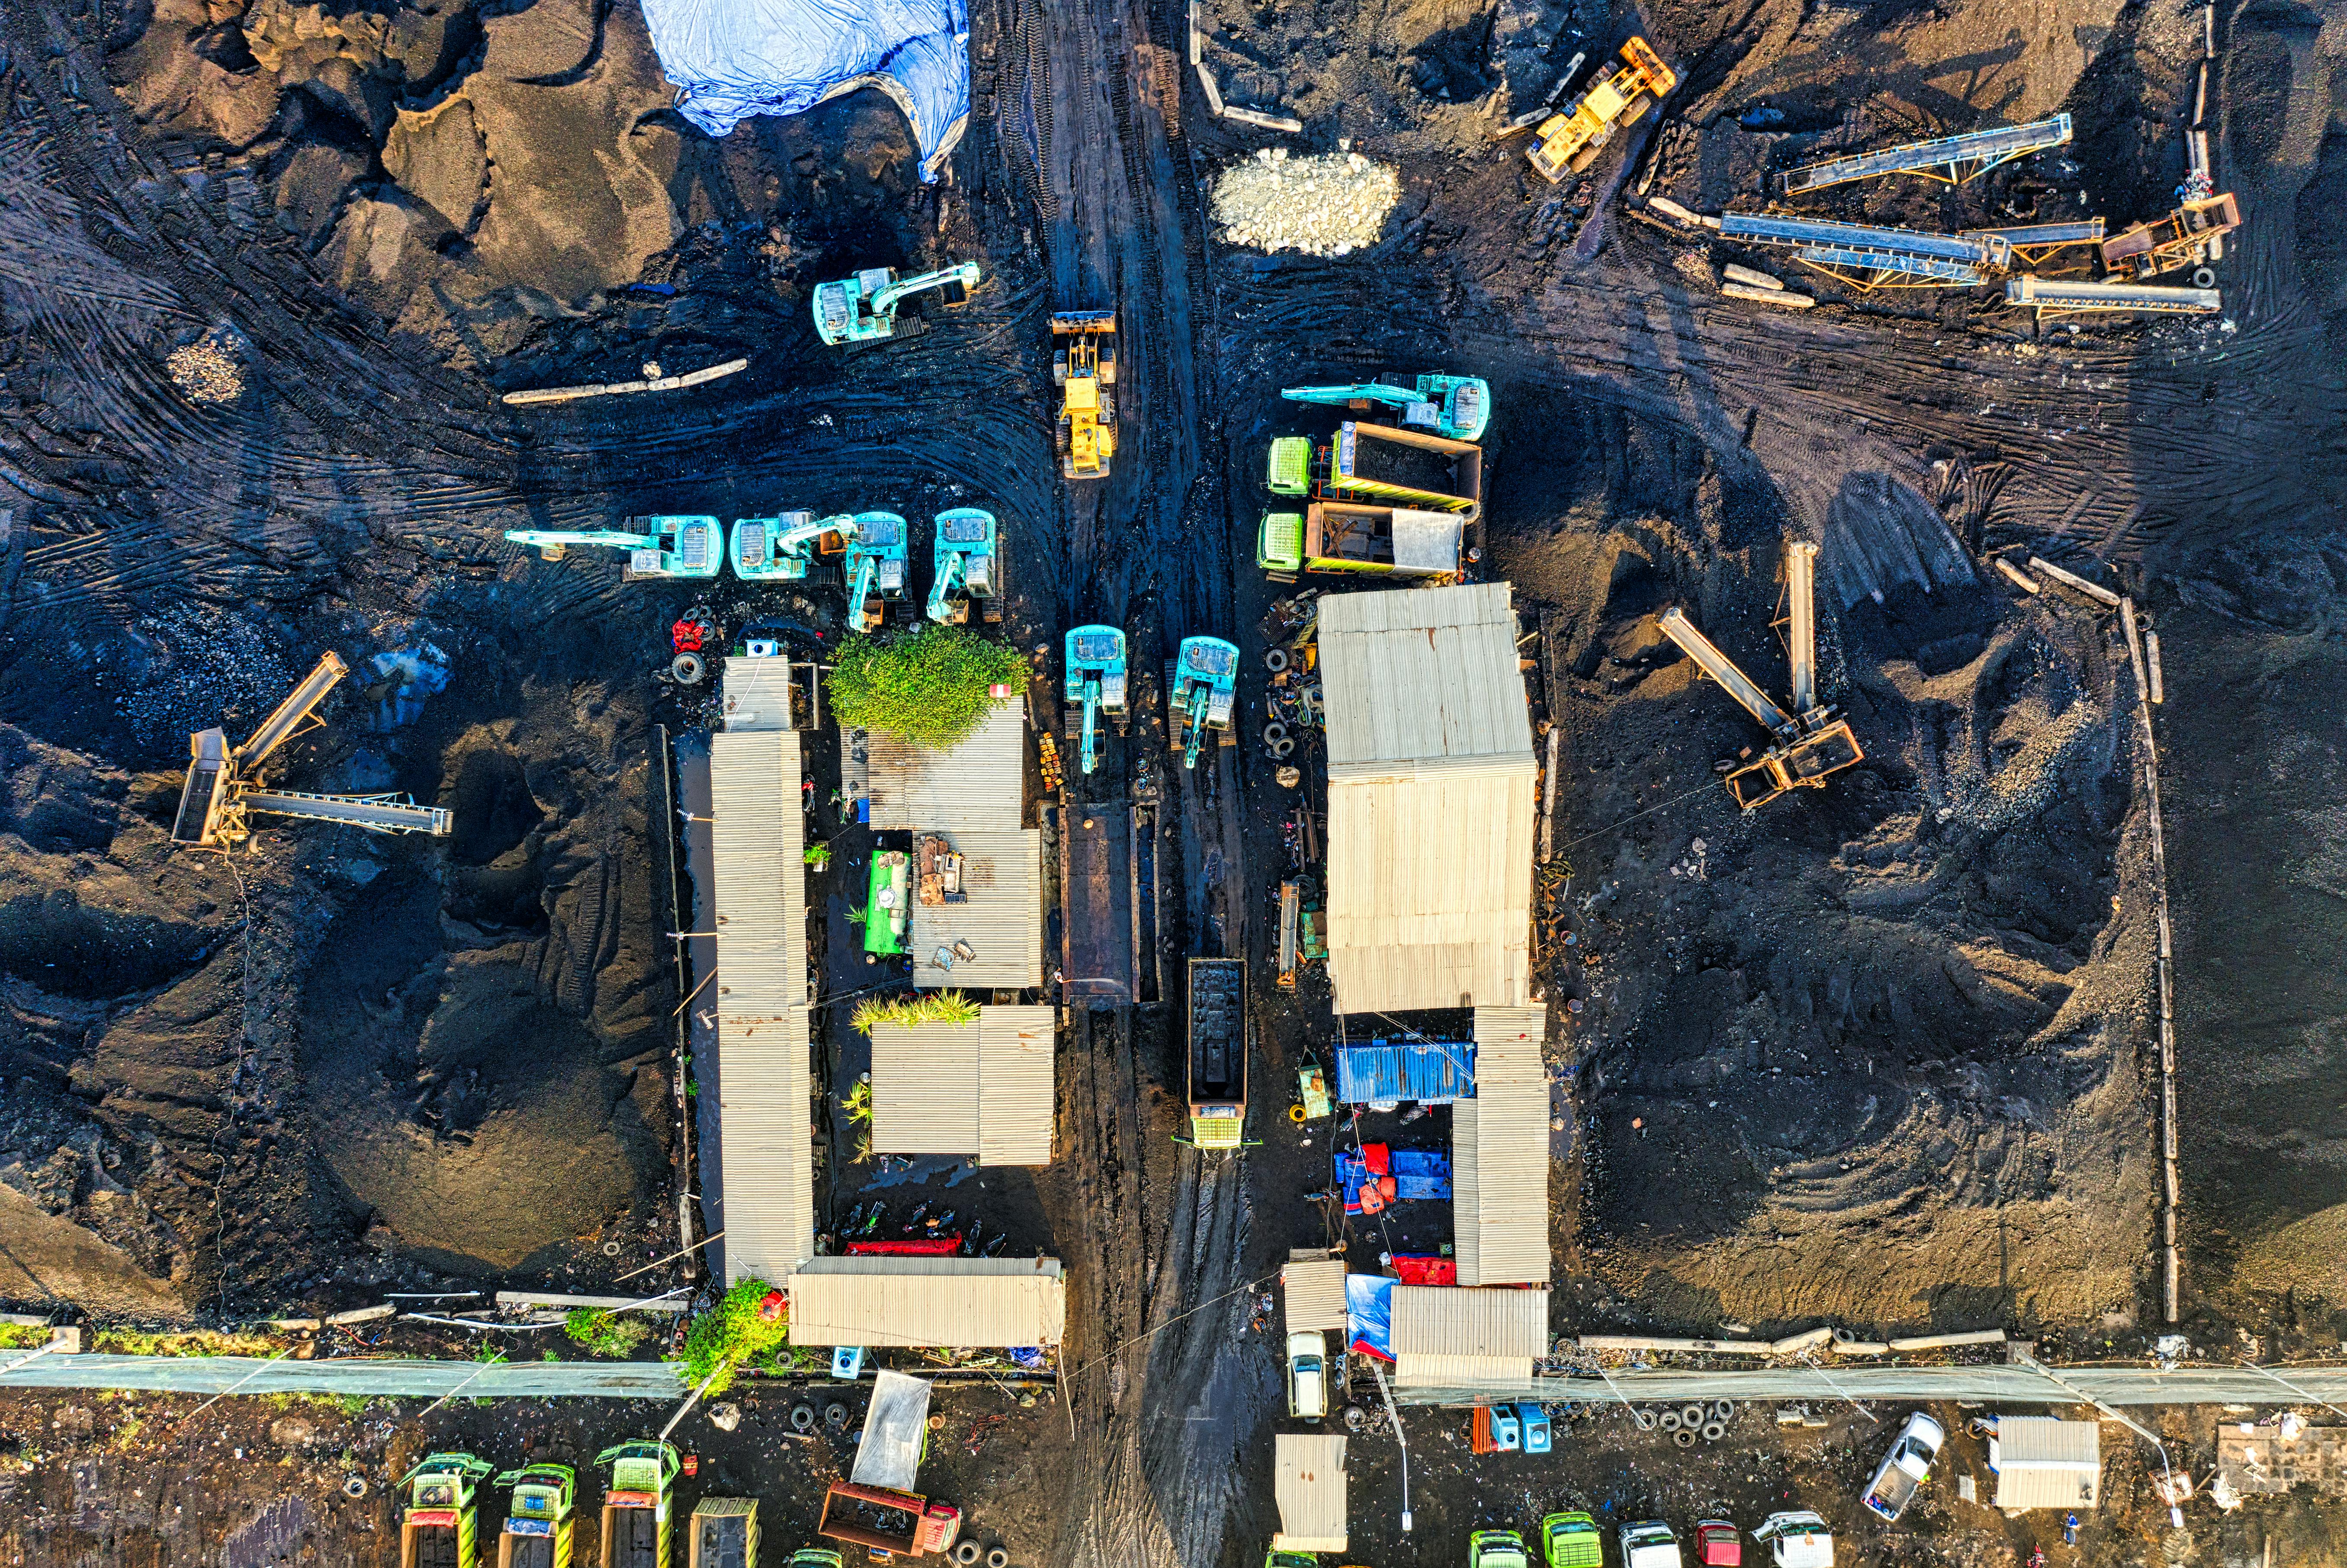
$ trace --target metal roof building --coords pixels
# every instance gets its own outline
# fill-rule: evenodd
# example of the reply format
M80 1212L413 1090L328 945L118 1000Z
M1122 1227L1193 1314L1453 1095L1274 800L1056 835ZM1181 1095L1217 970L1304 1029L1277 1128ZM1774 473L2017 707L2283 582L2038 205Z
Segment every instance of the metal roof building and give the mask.
M1328 757L1327 887L1329 970L1337 1010L1347 1012L1522 1004L1529 992L1531 896L1536 769L1508 584L1484 584L1331 596L1320 601L1318 630Z
M1999 1415L1995 1433L1997 1481L1993 1506L2008 1510L2093 1508L2099 1501L2099 1424L2094 1421L2068 1421L2052 1418Z
M965 857L963 902L936 905L913 901L907 937L916 988L1037 988L1042 984L1042 881L1040 831L1023 826L1026 724L1020 704L999 703L971 734L952 747L935 751L876 733L868 743L869 816L873 829L937 834ZM966 942L976 957L955 959L949 970L934 962L938 949Z
M1279 1433L1275 1438L1275 1496L1281 1524L1270 1544L1272 1550L1313 1553L1343 1553L1347 1548L1348 1526L1345 1437Z
M1051 1162L1055 1107L1055 1014L1050 1006L983 1006L977 1022L968 1024L875 1025L872 1030L872 1150L876 1153L976 1154L982 1165L1047 1164Z
M1281 1271L1285 1321L1288 1331L1336 1330L1342 1333L1348 1327L1345 1278L1347 1271L1343 1259L1327 1256L1324 1248L1304 1253L1291 1252L1290 1260Z
M1455 1245L1460 1285L1545 1284L1550 1277L1549 1195L1551 1100L1542 1050L1548 1017L1544 1004L1515 1008L1481 1007L1474 1009L1475 1086L1473 1097L1457 1102L1453 1111L1453 1213Z
M721 732L711 738L712 833L717 959L715 1009L718 1018L721 1149L726 1183L724 1264L729 1285L745 1277L784 1278L814 1253L812 1102L799 736L785 727Z
M1059 1260L889 1256L814 1258L790 1279L790 1337L794 1344L817 1347L1037 1348L1059 1344L1065 1332L1065 1296Z
M1473 1047L1468 1042L1413 1039L1340 1044L1336 1050L1337 1099L1343 1103L1383 1104L1407 1101L1430 1104L1450 1103L1472 1093Z
M1478 1289L1452 1286L1397 1286L1392 1290L1390 1340L1396 1361L1395 1379L1398 1387L1471 1388L1512 1386L1530 1379L1533 1362L1547 1352L1549 1291L1542 1289Z

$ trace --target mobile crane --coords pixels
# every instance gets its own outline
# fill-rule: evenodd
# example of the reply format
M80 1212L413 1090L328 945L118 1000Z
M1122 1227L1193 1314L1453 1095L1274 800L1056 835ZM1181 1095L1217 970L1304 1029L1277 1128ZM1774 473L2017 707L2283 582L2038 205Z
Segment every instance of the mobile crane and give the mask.
M938 623L967 624L974 603L984 621L999 621L1002 615L1001 557L998 546L999 526L993 514L976 508L956 508L937 515L933 550L934 583L927 606L928 619Z
M449 835L454 815L446 808L417 806L403 793L336 795L259 789L254 775L272 753L308 725L321 725L313 712L348 671L341 656L329 650L241 746L231 748L220 727L207 729L190 736L190 760L172 831L173 843L200 849L228 851L245 844L251 835L247 817L252 813L346 824L376 832Z
M1567 172L1580 173L1589 168L1614 135L1638 120L1677 86L1677 77L1642 37L1634 36L1624 43L1615 65L1561 111L1540 125L1528 158L1533 169L1553 184L1561 181Z
M904 598L907 553L906 519L896 513L875 511L856 514L842 522L838 529L847 538L847 549L843 566L847 586L847 616L850 629L863 634L877 630L885 621L887 602Z
M1231 722L1239 651L1230 641L1199 635L1183 640L1168 682L1171 740L1183 747L1184 767L1194 770L1207 731L1219 731L1223 745L1236 743Z
M816 285L812 308L817 334L825 344L856 346L894 338L910 338L927 330L927 323L915 316L898 320L897 306L913 294L933 288L942 290L943 303L958 307L980 281L980 268L976 262L961 262L901 279L889 268L865 269L846 279Z
M843 514L818 519L811 511L791 511L770 517L736 519L731 529L729 557L734 575L745 580L803 580L811 568L810 547L827 533L852 531L855 519Z
M1127 709L1126 635L1118 628L1094 624L1071 629L1065 639L1066 665L1063 692L1065 702L1081 705L1081 770L1088 775L1095 770L1099 757L1097 725L1100 713L1121 721Z
M1114 312L1078 312L1055 313L1050 323L1054 338L1067 340L1054 350L1052 379L1062 390L1062 402L1055 430L1055 445L1064 476L1070 479L1108 477L1116 447L1116 423L1112 388L1117 377L1116 320Z
M1659 629L1768 730L1778 743L1758 759L1727 773L1725 784L1740 806L1748 813L1796 787L1823 787L1826 777L1862 762L1864 755L1846 720L1832 720L1830 709L1816 701L1815 544L1793 540L1787 545L1786 568L1792 711L1780 707L1690 622L1682 609L1674 605L1659 617Z
M602 530L575 531L522 529L507 531L504 536L509 541L538 547L542 559L561 560L571 545L619 548L630 552L623 576L627 580L670 579L704 579L715 577L723 568L723 529L718 518L708 516L651 516L629 519L644 531Z

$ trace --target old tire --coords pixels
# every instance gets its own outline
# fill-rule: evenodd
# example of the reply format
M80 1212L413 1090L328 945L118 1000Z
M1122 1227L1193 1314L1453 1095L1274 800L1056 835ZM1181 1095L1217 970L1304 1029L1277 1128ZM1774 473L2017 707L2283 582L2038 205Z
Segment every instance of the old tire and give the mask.
M1634 1423L1640 1430L1653 1430L1657 1424L1656 1415L1650 1408L1632 1406L1630 1411Z
M1683 1427L1673 1435L1674 1444L1682 1449L1690 1449L1696 1445L1697 1440L1696 1432Z
M1699 1401L1680 1407L1680 1426L1690 1430L1699 1429L1706 1420L1706 1407Z
M1666 1409L1661 1413L1658 1424L1663 1431L1676 1433L1682 1430L1685 1423L1680 1412L1676 1408Z
M1726 1435L1727 1426L1725 1422L1715 1419L1705 1423L1700 1429L1700 1436L1706 1443L1714 1443L1718 1441Z
M1268 746L1269 753L1276 759L1284 759L1293 753L1296 748L1296 742L1292 739L1284 736Z
M1288 1115L1291 1122L1300 1124L1306 1121L1307 1113L1304 1105L1300 1103L1290 1104Z
M347 1498L354 1500L364 1498L368 1490L368 1483L363 1476L352 1472L343 1478L341 1487L343 1494Z
M843 1403L835 1401L826 1405L823 1412L825 1425L834 1432L843 1430L849 1425L850 1414L848 1407Z
M972 1568L983 1554L982 1549L976 1541L966 1540L957 1543L952 1552L953 1561L963 1568Z
M1265 661L1267 669L1274 673L1283 672L1289 668L1290 655L1285 648L1273 647L1266 651Z
M1713 1401L1711 1408L1711 1417L1713 1420L1724 1423L1732 1419L1736 1412L1736 1407L1733 1400L1723 1398Z
M704 678L706 671L704 661L698 653L682 652L675 655L671 665L671 675L679 684L689 686L699 684Z
M988 1568L1009 1568L1010 1554L1006 1549L999 1545L988 1551L985 1560Z
M1348 1432L1358 1432L1366 1423L1366 1414L1360 1407L1349 1405L1344 1410L1342 1420Z
M802 1403L794 1406L790 1411L789 1422L792 1431L804 1434L813 1431L816 1423L816 1414L812 1405Z
M2202 266L2192 272L2190 282L2195 288L2205 290L2216 288L2218 281L2217 275L2211 267Z
M1275 720L1266 723L1263 732L1263 740L1266 745L1274 745L1289 735L1288 727L1285 723Z

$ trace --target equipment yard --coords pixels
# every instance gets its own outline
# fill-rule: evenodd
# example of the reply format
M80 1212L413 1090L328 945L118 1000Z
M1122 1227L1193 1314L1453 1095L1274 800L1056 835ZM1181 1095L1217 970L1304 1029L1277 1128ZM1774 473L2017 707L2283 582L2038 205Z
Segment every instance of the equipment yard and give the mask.
M759 0L10 0L0 44L0 1560L497 1568L862 1568L869 1551L1004 1568L1758 1563L2292 1567L2347 1559L2347 996L2342 693L2347 693L2347 5L1686 5ZM2159 1368L2174 1396L2092 1379Z

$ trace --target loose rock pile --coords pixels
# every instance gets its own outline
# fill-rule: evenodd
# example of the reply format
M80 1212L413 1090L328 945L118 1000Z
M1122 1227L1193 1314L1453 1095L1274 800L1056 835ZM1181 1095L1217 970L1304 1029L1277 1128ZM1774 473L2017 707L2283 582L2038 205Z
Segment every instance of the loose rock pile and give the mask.
M1282 149L1260 150L1254 159L1227 168L1215 180L1211 201L1213 216L1229 243L1266 251L1293 250L1311 255L1341 257L1377 241L1400 193L1397 169L1352 152L1293 158Z
M167 368L173 381L191 401L209 404L234 402L244 391L243 368L234 352L233 341L217 329L198 341L173 350L166 360Z

